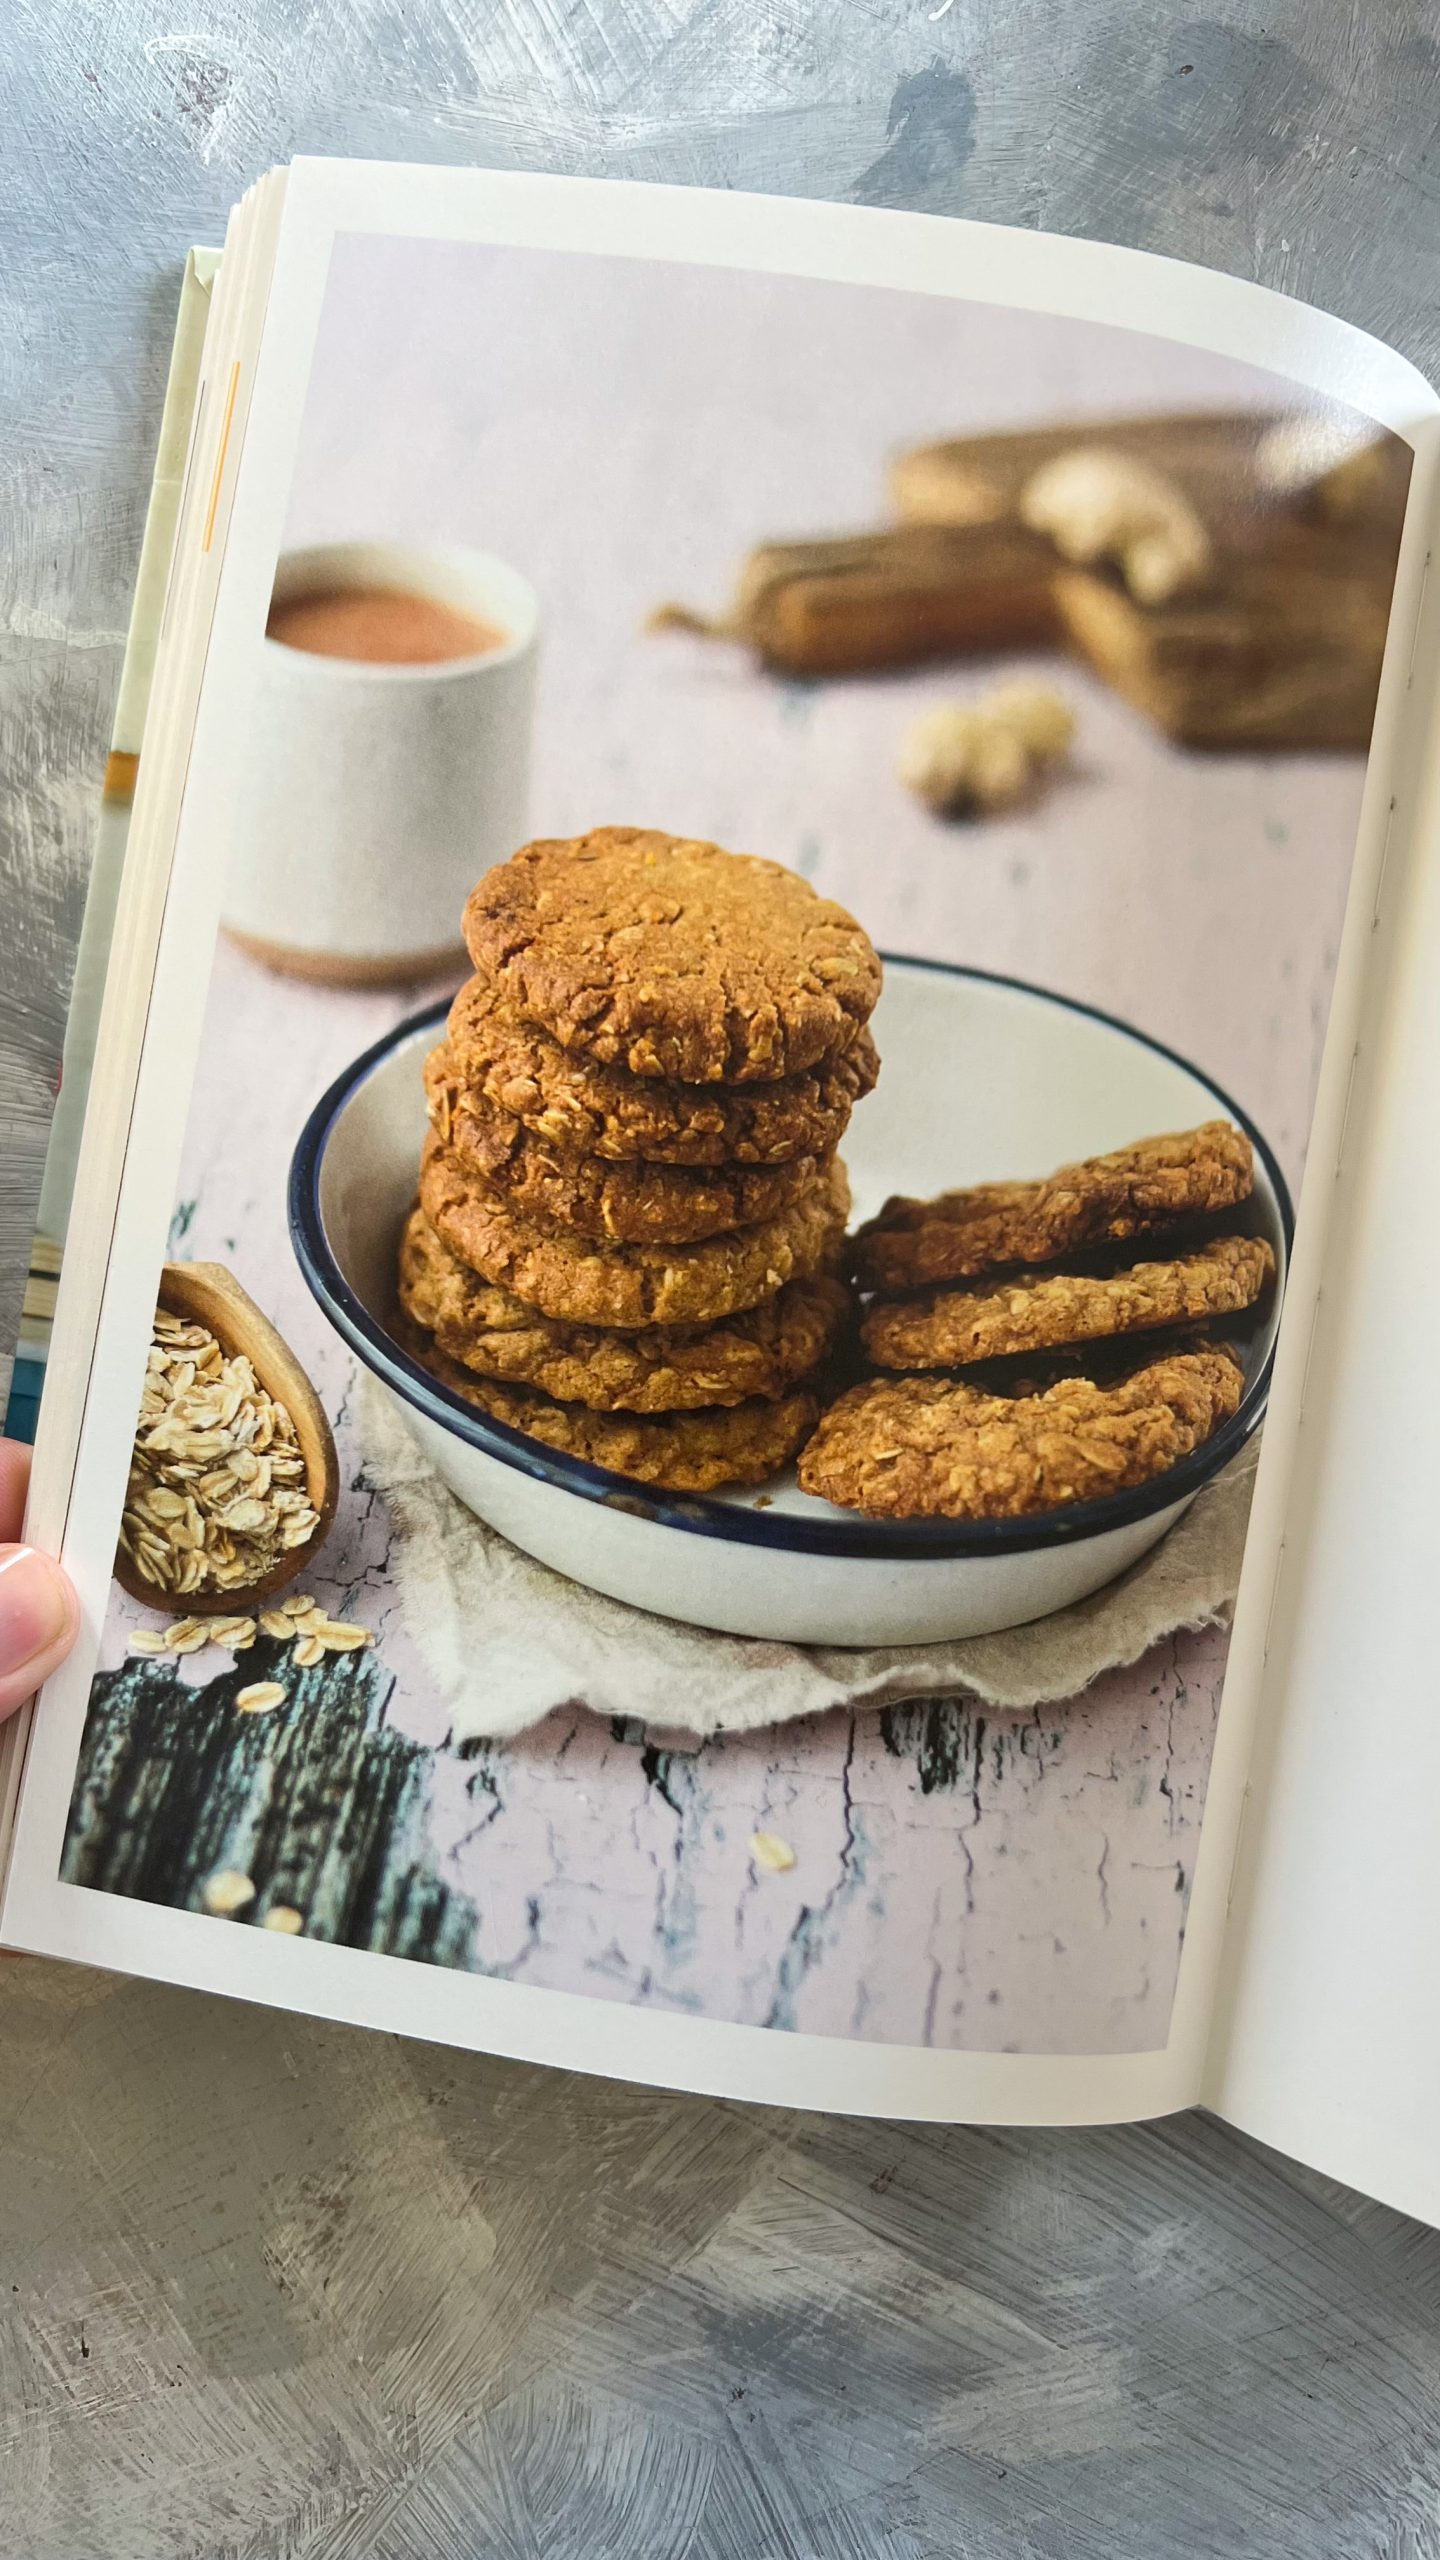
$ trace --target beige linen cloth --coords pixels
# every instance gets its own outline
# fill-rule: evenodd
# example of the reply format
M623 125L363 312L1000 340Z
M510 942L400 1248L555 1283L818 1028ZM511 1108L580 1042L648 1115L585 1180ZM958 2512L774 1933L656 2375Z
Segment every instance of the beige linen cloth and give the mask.
M965 1693L999 1709L1018 1710L1071 1697L1109 1669L1131 1664L1166 1634L1225 1621L1237 1587L1257 1453L1255 1440L1197 1499L1166 1539L1116 1582L1070 1609L1006 1633L955 1641L863 1651L754 1640L694 1629L599 1595L529 1558L473 1516L443 1485L377 1382L362 1372L356 1402L365 1475L387 1502L394 1532L391 1559L408 1630L452 1718L454 1741L513 1737L567 1703L700 1737L745 1732L833 1708Z

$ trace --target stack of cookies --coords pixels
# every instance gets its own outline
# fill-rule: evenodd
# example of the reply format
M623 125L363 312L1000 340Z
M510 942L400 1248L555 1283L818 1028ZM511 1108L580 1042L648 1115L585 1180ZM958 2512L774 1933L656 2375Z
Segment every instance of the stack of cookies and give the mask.
M846 1327L850 1301L839 1272L850 1195L836 1150L853 1106L873 1085L879 1065L866 1025L880 988L880 963L860 926L783 866L651 831L604 827L577 839L534 842L485 876L466 907L465 934L474 969L425 1068L431 1129L401 1250L400 1297L419 1355L448 1386L497 1419L546 1443L643 1481L689 1491L764 1480L792 1459L818 1417L816 1380Z
M1239 1129L1219 1120L1067 1166L1043 1181L990 1183L925 1201L893 1198L855 1240L856 1277L872 1295L860 1331L869 1362L882 1373L838 1398L799 1461L806 1491L880 1517L1024 1517L1137 1485L1159 1475L1204 1441L1237 1409L1244 1386L1241 1362L1208 1328L1253 1309L1274 1277L1274 1255L1264 1239L1237 1229L1232 1215L1253 1193L1252 1146Z

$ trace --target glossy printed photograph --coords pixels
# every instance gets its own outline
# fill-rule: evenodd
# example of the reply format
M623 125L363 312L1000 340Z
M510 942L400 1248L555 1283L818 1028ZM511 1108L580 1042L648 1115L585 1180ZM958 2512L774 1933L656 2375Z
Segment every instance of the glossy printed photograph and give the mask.
M1400 439L1240 361L1083 319L759 272L356 234L334 253L266 628L257 628L225 907L62 1873L68 1882L256 1927L669 2014L954 2053L1145 2054L1166 2043L1390 605L1411 456Z

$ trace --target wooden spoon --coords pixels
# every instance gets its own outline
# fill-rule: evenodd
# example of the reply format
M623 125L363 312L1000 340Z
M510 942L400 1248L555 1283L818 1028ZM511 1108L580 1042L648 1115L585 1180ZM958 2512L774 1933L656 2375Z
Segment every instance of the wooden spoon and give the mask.
M212 1263L165 1264L158 1293L160 1307L179 1320L204 1326L218 1341L225 1355L245 1354L264 1390L290 1413L305 1468L308 1499L317 1514L317 1526L304 1544L285 1550L265 1574L250 1584L219 1589L212 1586L184 1594L159 1589L145 1579L123 1547L116 1552L115 1578L131 1598L175 1616L241 1616L300 1577L329 1533L338 1500L339 1464L330 1425L310 1380L285 1341L227 1267Z

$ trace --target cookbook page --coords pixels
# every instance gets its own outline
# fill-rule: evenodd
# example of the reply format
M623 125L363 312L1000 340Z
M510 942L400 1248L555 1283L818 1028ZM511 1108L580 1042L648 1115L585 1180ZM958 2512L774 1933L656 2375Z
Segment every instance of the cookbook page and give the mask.
M292 174L176 867L72 1529L98 1642L41 1701L4 1921L18 1941L496 2049L757 2097L885 2112L1060 2119L1142 2113L1196 2096L1298 1385L1285 1372L1314 1302L1321 1221L1291 1219L1312 1126L1327 1162L1358 984L1386 790L1365 749L1394 714L1417 568L1402 537L1419 378L1351 331L1249 289L1129 254L927 220L618 187L303 164ZM1277 1337L1281 1348L1246 1574L1240 1564Z
M77 1456L94 1386L97 1334L113 1257L119 1251L128 1150L134 1138L139 1071L148 1036L157 949L169 908L175 840L201 701L202 680L228 520L229 495L247 424L252 368L284 191L283 173L269 173L248 192L227 223L226 253L189 252L115 719L67 1024L61 1078L5 1418L8 1436L35 1444L23 1525L25 1539L75 1560L88 1545L71 1519ZM5 1869L33 1721L33 1701L0 1726L0 1873ZM80 1247L66 1258L62 1247L78 1200ZM82 1653L94 1644L81 1592Z
M1377 972L1362 1028L1335 1201L1336 1235L1317 1321L1271 1640L1263 1734L1243 1836L1224 2001L1209 2080L1213 2102L1232 2121L1405 2211L1440 2224L1435 2137L1440 2081L1434 1986L1440 1919L1433 1851L1433 1813L1440 1782L1429 1614L1440 1415L1429 1343L1440 1236L1433 1141L1440 1087L1435 992L1440 961L1440 770L1433 716L1440 678L1440 595L1431 576L1411 674L1413 695L1432 717L1395 775L1395 813L1377 934ZM1416 460L1433 492L1437 465L1433 445Z

